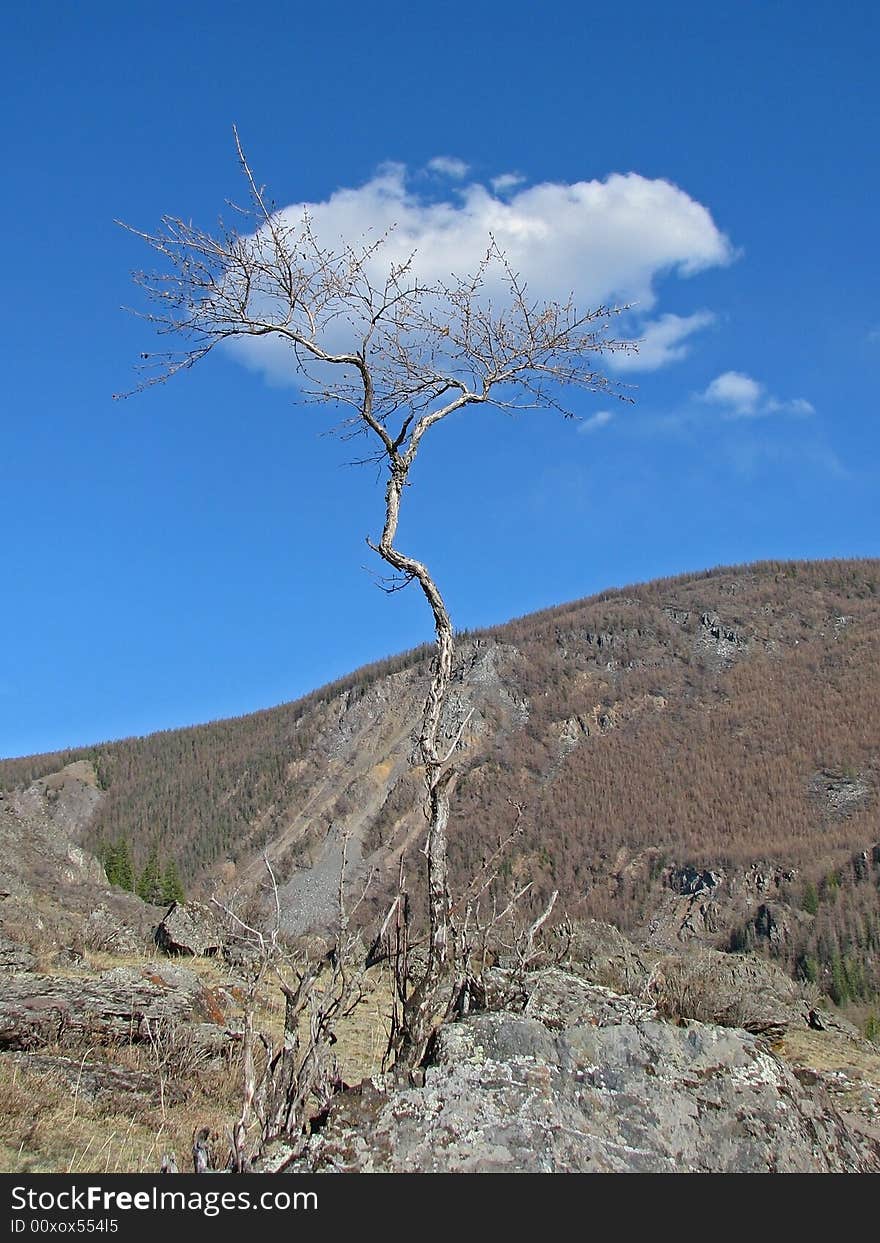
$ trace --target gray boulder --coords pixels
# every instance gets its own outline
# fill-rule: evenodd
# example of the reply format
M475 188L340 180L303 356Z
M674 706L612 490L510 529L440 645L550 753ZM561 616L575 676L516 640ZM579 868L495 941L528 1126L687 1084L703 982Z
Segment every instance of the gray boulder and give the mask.
M173 903L156 930L155 937L156 943L166 954L188 956L213 956L222 952L226 938L224 930L211 908L197 902Z
M185 1098L184 1090L175 1082L166 1078L161 1087L155 1072L138 1071L101 1061L87 1060L80 1057L24 1052L8 1054L11 1059L27 1072L51 1076L66 1083L75 1095L92 1100L108 1099L120 1102L136 1101L139 1106L145 1104L152 1106L179 1102Z
M591 984L561 969L551 968L528 975L523 985L527 997L523 1012L552 1030L561 1030L572 1026L585 1025L602 1027L635 1022L658 1017L656 1009L649 1003L596 984Z
M637 994L641 992L648 978L653 964L659 956L658 952L636 946L614 926L594 920L582 920L573 925L568 953L571 971L598 983L622 992Z
M880 1171L880 1148L847 1127L825 1098L807 1088L754 1037L744 1032L694 1023L684 1026L653 1020L607 1026L577 1025L555 1033L529 1015L501 1012L473 1016L442 1028L423 1087L397 1085L388 1075L335 1097L324 1124L310 1138L304 1154L280 1166L292 1172L807 1172Z

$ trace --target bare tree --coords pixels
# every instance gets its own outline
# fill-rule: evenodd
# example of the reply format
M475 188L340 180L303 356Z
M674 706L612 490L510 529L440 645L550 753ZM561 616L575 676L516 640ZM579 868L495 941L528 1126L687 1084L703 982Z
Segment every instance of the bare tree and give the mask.
M337 921L333 949L319 958L294 951L284 944L281 934L282 917L276 876L266 854L264 860L273 909L272 923L266 930L244 920L232 907L216 898L211 901L225 916L247 954L241 1056L243 1084L241 1111L232 1126L230 1167L239 1173L249 1171L270 1143L283 1138L293 1145L294 1154L303 1142L311 1113L323 1109L343 1084L332 1048L336 1041L334 1026L349 1016L363 998L364 957L360 940L351 930L350 918L367 893L370 877L352 909L347 906L345 888L348 838L344 839L337 894ZM285 1002L283 1034L279 1044L254 1026L257 1003L265 985L273 979L281 991ZM249 1136L255 1123L258 1131L255 1143Z
M636 347L611 335L611 319L622 307L579 311L573 301L536 301L491 236L475 273L429 284L419 280L414 259L383 264L384 238L329 246L319 238L307 212L295 222L268 203L248 164L236 133L238 158L249 189L250 206L239 209L243 228L220 227L214 235L176 217L165 217L157 233L130 229L157 251L166 266L160 271L134 274L155 308L143 318L182 343L180 350L144 356L140 389L162 382L197 363L223 342L264 337L285 344L308 397L343 412L337 431L346 438L362 437L370 446L362 461L379 462L387 474L384 521L379 542L366 541L391 569L387 591L417 581L431 609L437 641L418 743L426 791L427 834L425 844L429 939L426 968L405 1001L395 1049L398 1065L416 1067L447 1004L455 957L447 842L452 761L462 730L449 745L442 737L441 721L453 667L454 631L444 599L426 564L396 546L401 500L427 432L454 414L472 406L549 410L573 417L563 402L566 388L621 396L620 389L595 367L600 356Z

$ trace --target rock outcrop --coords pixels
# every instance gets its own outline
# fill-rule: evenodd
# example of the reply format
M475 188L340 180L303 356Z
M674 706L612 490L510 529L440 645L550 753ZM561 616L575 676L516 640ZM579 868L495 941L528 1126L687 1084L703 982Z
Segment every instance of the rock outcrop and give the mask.
M23 1071L43 1075L50 1075L65 1082L77 1096L95 1100L108 1097L131 1102L138 1106L145 1104L152 1106L176 1102L184 1098L184 1090L173 1080L165 1079L161 1086L155 1073L134 1070L103 1062L76 1057L25 1052L8 1054Z
M151 965L142 969L120 967L88 978L24 973L7 977L0 995L0 1050L36 1050L43 1047L147 1043L183 1037L195 1048L218 1053L227 1046L229 1033L225 1031L225 1001L213 990L206 989L197 976L181 967Z
M92 764L79 760L18 790L0 792L0 969L29 970L38 958L46 961L73 948L78 952L95 949L127 954L142 953L160 911L127 892L110 886L100 861L77 841L104 798Z
M668 1018L698 1021L737 1028L779 1039L789 1028L835 1029L849 1035L858 1034L843 1018L819 1007L792 978L771 961L757 955L728 953L700 947L670 952L632 943L615 927L596 921L582 921L574 926L570 944L568 971L595 984L607 986Z
M652 1017L647 1008L578 979L557 971L536 981L524 1014L508 1011L477 1014L442 1028L422 1086L403 1086L385 1075L337 1096L300 1157L285 1162L283 1149L270 1156L266 1166L302 1172L880 1172L880 1148L870 1137L847 1126L820 1088L804 1085L760 1039L744 1031L694 1022L679 1025Z
M158 926L155 935L156 944L167 954L186 956L214 956L222 952L227 936L212 909L198 902L173 903Z

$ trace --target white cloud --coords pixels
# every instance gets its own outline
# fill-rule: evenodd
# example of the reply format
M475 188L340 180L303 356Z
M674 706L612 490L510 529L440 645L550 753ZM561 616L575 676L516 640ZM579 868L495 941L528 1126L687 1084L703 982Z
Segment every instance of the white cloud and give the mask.
M490 232L536 299L566 299L571 293L581 309L606 304L637 303L644 327L628 327L628 335L645 337L640 368L657 367L684 355L684 338L709 322L706 311L684 317L665 315L644 324L657 301L658 280L670 274L686 277L731 261L735 255L727 237L718 229L708 209L667 180L646 178L636 173L612 174L604 179L566 183L549 182L515 189L508 173L500 179L511 192L503 198L479 182L460 183L445 201L422 197L410 183L404 165L390 163L361 187L339 189L324 201L290 206L279 213L288 225L296 225L306 206L317 237L325 246L388 235L377 259L385 267L415 254L415 270L429 283L473 272L484 255ZM235 355L277 382L290 382L289 354L267 338L235 342ZM437 157L429 166L453 176L466 166L451 157Z
M727 418L756 418L778 413L800 416L811 416L815 411L811 403L802 397L783 401L767 394L765 386L745 373L734 371L727 371L714 379L700 396L702 400L721 407Z
M730 412L743 416L754 415L763 394L763 386L743 372L729 371L717 377L710 383L703 395L703 399L709 402L727 407Z
M773 398L768 398L759 412L763 414L783 413L798 416L809 416L815 414L815 408L810 402L803 398L799 398L783 401Z
M618 371L640 371L654 370L682 359L688 354L690 348L689 337L696 332L712 324L716 318L710 312L702 311L684 317L668 313L641 326L637 353L618 353L610 357L611 366Z
M586 434L591 433L608 424L614 417L612 412L607 410L600 410L590 417L579 423L578 430L579 434Z
M428 170L439 175L459 180L465 177L469 170L469 165L464 161L456 157L446 156L439 156L430 160L427 165Z
M517 173L506 173L495 177L490 180L490 185L496 194L501 194L509 191L524 183L525 179L523 176Z

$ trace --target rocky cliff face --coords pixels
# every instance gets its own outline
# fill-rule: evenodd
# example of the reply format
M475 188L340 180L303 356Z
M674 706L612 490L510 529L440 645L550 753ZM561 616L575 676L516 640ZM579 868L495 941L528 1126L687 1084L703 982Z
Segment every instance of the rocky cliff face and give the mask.
M103 870L97 860L75 844L102 800L93 767L84 761L77 761L17 791L0 792L0 845L2 852L0 879L6 892L13 893L41 870L57 869L58 877L70 884L106 881Z

